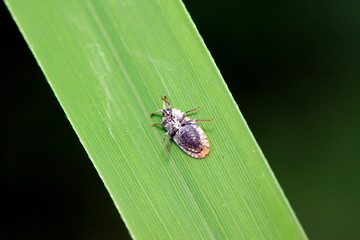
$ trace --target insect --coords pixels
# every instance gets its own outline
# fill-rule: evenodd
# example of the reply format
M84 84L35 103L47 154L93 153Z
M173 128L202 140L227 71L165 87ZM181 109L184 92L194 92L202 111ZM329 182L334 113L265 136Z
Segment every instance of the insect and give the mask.
M172 138L178 146L185 152L189 155L195 158L204 158L208 154L210 149L210 145L207 137L203 130L195 123L198 121L210 121L212 120L192 119L186 116L187 113L197 110L200 107L184 112L178 109L172 108L170 103L166 99L166 95L162 98L163 102L163 109L156 111L150 115L152 117L154 114L162 112L163 116L161 123L155 123L151 126L158 125L163 125L167 131L165 134L163 142L169 134L168 151L170 151L170 143ZM165 103L168 104L168 108L166 108Z

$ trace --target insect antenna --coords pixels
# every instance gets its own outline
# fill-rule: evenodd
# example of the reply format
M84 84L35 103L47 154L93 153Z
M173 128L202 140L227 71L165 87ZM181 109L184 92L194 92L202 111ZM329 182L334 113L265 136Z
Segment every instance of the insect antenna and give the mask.
M166 102L170 107L170 103L164 99L166 99L166 94L165 96L161 98L164 102Z
M165 108L165 103L164 105L164 109L163 109L165 113L170 119L171 121L175 123L174 118L173 120L172 109L171 104L167 101L166 100L166 94L165 96L161 98L164 102L168 104L169 108L169 113L167 112Z

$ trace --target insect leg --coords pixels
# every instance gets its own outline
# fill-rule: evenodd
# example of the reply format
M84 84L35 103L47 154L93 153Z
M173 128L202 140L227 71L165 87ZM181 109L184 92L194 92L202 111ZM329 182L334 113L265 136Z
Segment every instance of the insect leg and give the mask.
M161 123L153 123L152 126L156 125L160 125L160 126L165 124L167 122L163 120Z
M171 138L170 136L168 144L168 152L170 152Z
M183 126L189 123L195 123L197 121L213 121L211 120L197 119L192 119L188 120L184 122L181 123L182 127Z
M170 131L167 131L165 134L163 141L163 143L168 135L169 135ZM169 139L171 139L170 137Z
M150 114L152 115L150 115L151 117L155 114L163 111L162 109L160 110L158 110Z
M192 119L191 121L195 122L198 121L212 121L214 119L209 120L201 119Z
M199 107L196 108L191 110L186 111L185 114L186 115L188 113L199 109Z

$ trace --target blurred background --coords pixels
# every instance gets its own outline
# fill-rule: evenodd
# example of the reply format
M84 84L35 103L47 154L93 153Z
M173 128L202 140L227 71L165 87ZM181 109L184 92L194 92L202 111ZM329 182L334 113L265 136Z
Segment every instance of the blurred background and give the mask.
M248 123L291 204L310 239L360 239L359 227L360 179L360 126L360 1L286 1L272 2L266 1L206 0L196 1L184 0L185 4ZM2 35L1 67L2 129L0 186L2 191L1 198L1 216L4 220L0 235L6 239L131 239L110 197L26 44L6 8L3 2L0 7Z

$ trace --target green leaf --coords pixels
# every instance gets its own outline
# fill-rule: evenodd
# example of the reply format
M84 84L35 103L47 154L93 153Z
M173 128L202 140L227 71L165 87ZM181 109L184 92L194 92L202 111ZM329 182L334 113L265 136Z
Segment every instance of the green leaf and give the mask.
M230 93L210 55L182 3L176 0L160 1L153 0L93 1L88 0L56 1L33 0L29 1L7 0L6 3L64 110L115 203L132 236L139 239L214 239L307 239L305 235ZM210 154L202 160L192 158L173 143L169 154L162 140L166 130L150 125L161 120L160 116L150 118L150 113L162 108L161 97L164 93L175 108L187 110L200 106L200 110L190 116L194 118L211 119L215 121L199 123L208 136L211 146Z

